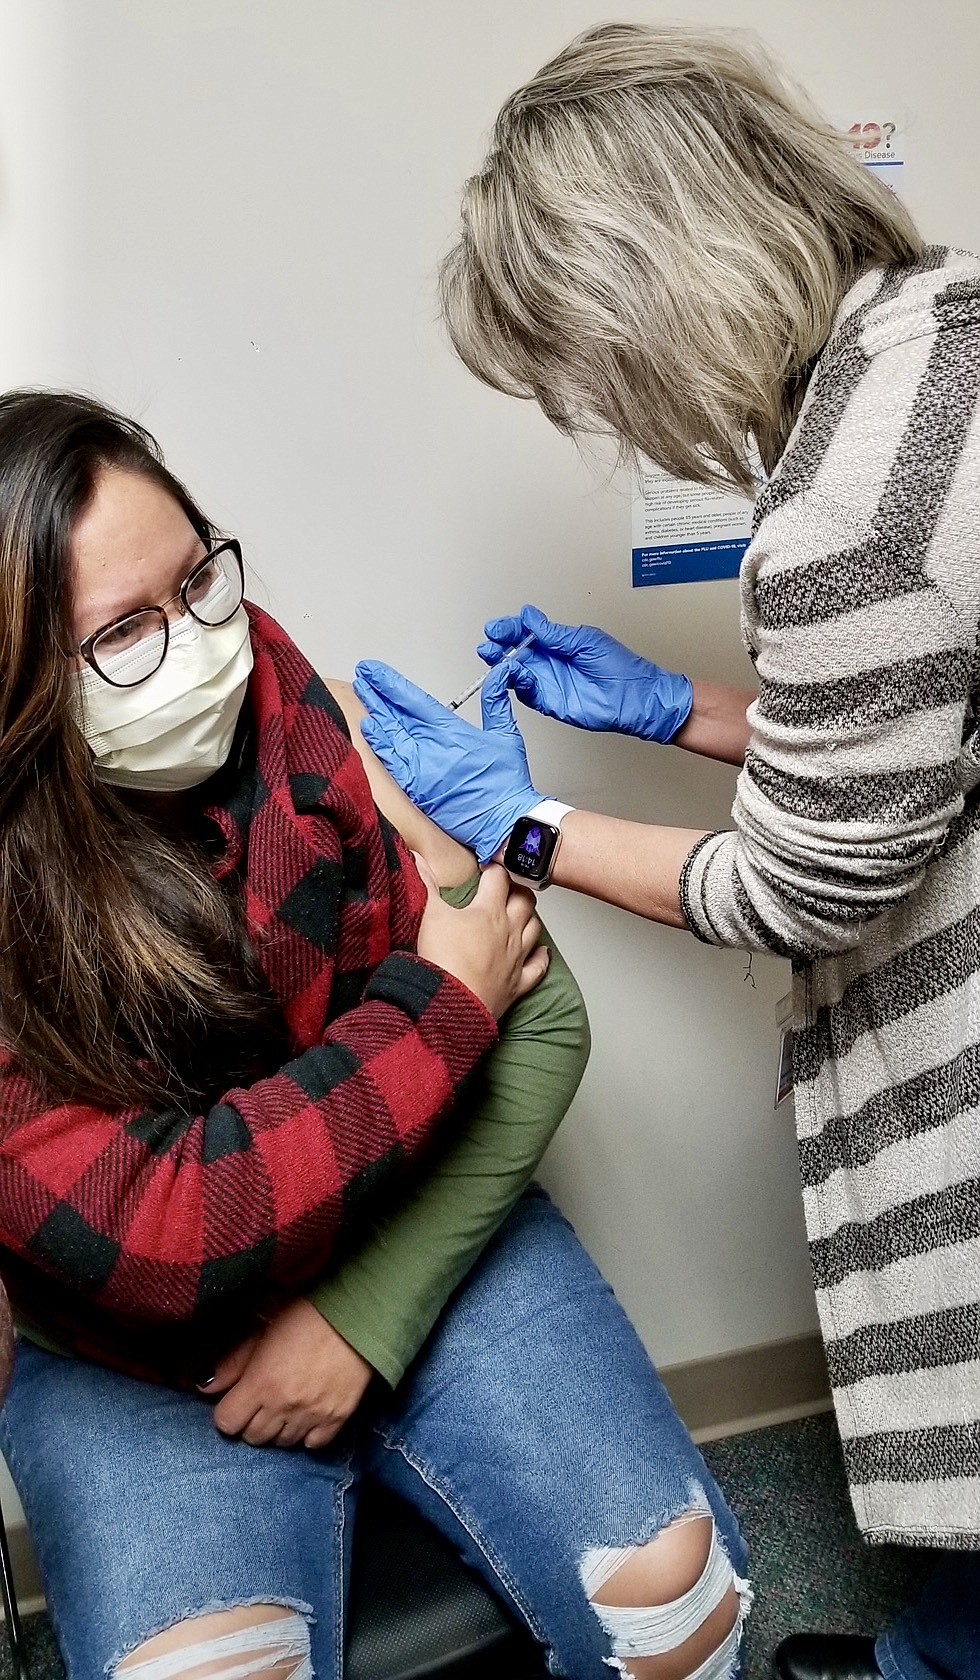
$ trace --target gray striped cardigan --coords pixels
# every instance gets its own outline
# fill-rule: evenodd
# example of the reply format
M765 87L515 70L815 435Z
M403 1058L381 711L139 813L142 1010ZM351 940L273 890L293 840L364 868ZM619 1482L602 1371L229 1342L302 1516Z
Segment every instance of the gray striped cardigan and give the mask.
M819 1309L856 1515L868 1539L980 1549L980 491L980 260L960 252L931 247L914 266L868 272L849 293L809 383L800 417L779 466L761 495L741 576L742 630L759 679L759 695L749 712L752 735L734 806L735 829L703 839L684 865L681 901L691 929L707 942L785 954L794 961L796 1101L805 1208Z

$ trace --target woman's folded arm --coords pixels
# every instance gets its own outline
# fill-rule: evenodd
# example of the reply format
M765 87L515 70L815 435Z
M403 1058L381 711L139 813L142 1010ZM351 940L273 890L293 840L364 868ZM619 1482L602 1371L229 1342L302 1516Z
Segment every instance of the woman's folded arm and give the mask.
M0 1063L0 1242L8 1251L95 1304L103 1315L137 1324L193 1324L260 1298L264 1289L300 1289L322 1268L338 1237L362 1212L365 1200L418 1155L497 1036L496 1023L477 998L454 978L412 954L395 952L376 969L359 1006L334 1019L318 1044L250 1087L230 1090L204 1114L179 1108L109 1111L80 1103L53 1102L10 1058Z
M525 1189L578 1087L588 1058L590 1044L588 1021L581 993L564 959L546 934L552 955L547 977L503 1018L499 1043L468 1084L461 1105L461 1122L424 1163L424 1174L392 1213L373 1222L364 1240L308 1294L310 1299L341 1335L394 1387L419 1349L444 1306ZM473 896L478 876L461 887L444 890L443 897L460 906Z

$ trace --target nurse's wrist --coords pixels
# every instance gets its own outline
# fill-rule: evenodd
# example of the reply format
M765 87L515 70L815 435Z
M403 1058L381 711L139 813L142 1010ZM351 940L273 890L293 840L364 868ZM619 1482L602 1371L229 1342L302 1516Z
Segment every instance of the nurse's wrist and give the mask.
M692 705L684 722L671 737L671 744L698 755L739 766L743 765L751 731L746 715L748 708L756 698L755 692L695 679L692 683Z
M687 924L680 901L679 885L681 870L693 846L704 836L699 832L637 823L577 808L563 824L563 836L552 877L553 883L665 925L686 931Z

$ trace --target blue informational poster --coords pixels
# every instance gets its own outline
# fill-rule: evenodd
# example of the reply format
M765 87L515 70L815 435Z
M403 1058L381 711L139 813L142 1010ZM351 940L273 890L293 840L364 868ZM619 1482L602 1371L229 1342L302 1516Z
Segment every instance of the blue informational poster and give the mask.
M632 552L632 582L635 587L666 583L700 581L737 576L742 558L748 546L748 538L725 542L684 544L666 544L634 548Z
M678 479L644 462L633 504L632 581L634 587L736 577L750 537L753 504L739 494Z

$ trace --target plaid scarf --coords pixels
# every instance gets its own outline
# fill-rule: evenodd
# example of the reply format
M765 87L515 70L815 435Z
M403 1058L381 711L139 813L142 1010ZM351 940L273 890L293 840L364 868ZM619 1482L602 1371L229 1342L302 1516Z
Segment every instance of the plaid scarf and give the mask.
M298 648L270 616L249 604L254 665L248 695L254 738L247 740L235 783L222 803L208 806L204 812L222 832L226 849L214 872L219 880L244 869L244 908L247 932L264 975L283 1012L293 1047L300 1051L316 1041L326 1022L356 1005L371 975L393 950L414 950L426 893L409 851L373 802L362 761L352 747L344 714Z
M185 1387L273 1307L322 1273L337 1239L358 1225L366 1196L375 1197L425 1146L496 1037L496 1024L478 1000L454 978L413 954L426 894L408 851L375 806L340 710L302 654L269 615L249 606L254 663L248 698L252 728L238 759L215 783L216 800L203 811L222 835L215 876L241 878L246 926L259 965L283 1014L294 1059L246 1088L228 1091L204 1114L172 1109L101 1110L82 1103L51 1103L12 1057L0 1055L0 1267L20 1320L69 1350L137 1375Z

